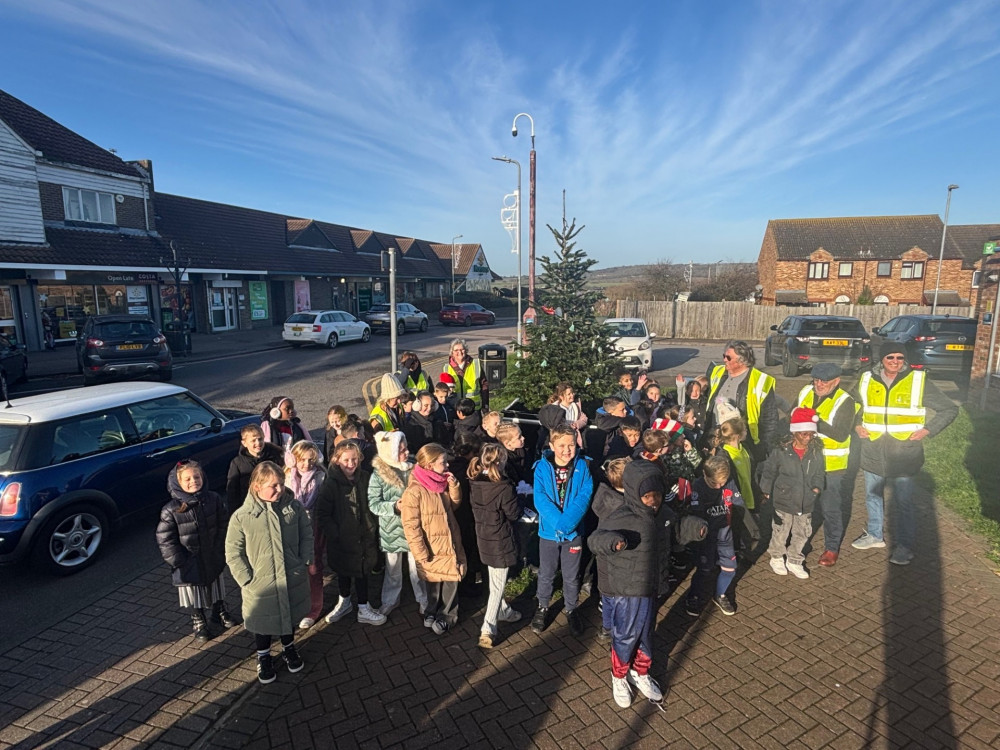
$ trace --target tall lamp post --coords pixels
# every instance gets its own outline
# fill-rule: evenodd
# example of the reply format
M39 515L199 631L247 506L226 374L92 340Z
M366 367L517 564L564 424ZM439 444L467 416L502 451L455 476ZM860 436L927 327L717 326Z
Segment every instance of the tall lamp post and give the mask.
M514 235L514 250L518 258L517 307L517 346L523 346L522 329L522 264L521 241L521 166L519 162L503 155L503 157L492 157L492 159L515 165L518 173L517 188L514 194L505 196L503 208L501 210L501 221L505 228ZM507 202L513 196L513 204Z
M535 289L535 234L536 212L536 160L534 122L530 114L526 113L519 113L514 118L512 128L512 136L516 137L518 133L516 122L521 117L527 117L530 124L531 150L529 156L529 266L528 270L529 284L529 309L532 319L534 318Z
M464 235L460 234L452 238L451 268L452 282L451 280L452 302L453 304L455 301L455 269L457 264L456 255L456 246L455 241L458 239L463 238Z
M946 204L939 257L939 261L937 269L937 275L932 310L932 314L936 314L938 302L938 298L943 260L943 256L949 217L950 203L952 191L960 187L955 184L950 184L948 188Z

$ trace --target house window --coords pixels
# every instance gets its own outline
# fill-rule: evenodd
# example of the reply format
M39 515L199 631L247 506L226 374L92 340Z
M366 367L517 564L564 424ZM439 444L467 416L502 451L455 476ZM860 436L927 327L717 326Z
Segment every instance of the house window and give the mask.
M824 262L822 263L809 263L808 274L808 279L827 279L829 275L829 263Z
M873 301L875 305L888 305L890 301L888 297L884 295L877 295Z
M840 262L839 267L838 276L842 278L847 277L851 277L853 270L853 262Z
M834 304L850 304L850 298L845 295L839 295L834 299Z
M903 261L902 265L901 274L901 279L922 279L924 275L924 262Z
M892 269L892 265L891 261L879 261L877 268L877 277L887 277L891 276Z
M114 204L115 200L113 194L73 188L63 187L63 193L65 214L66 220L106 224L116 224Z
M981 277L982 271L974 271L972 279L971 288L979 288L981 283Z

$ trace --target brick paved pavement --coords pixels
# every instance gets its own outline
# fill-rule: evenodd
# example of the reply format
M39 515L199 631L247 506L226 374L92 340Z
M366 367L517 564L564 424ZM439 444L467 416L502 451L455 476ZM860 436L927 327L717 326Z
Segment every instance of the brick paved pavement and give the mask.
M157 568L32 639L0 655L0 747L420 748L447 742L447 747L672 747L990 748L1000 743L1000 581L955 517L921 499L921 552L908 568L889 566L886 549L860 552L847 548L835 569L819 569L812 554L813 579L779 578L759 563L737 585L738 616L726 619L713 607L695 621L680 606L687 582L663 606L657 626L653 673L666 689L665 713L643 700L622 711L610 699L608 651L595 640L599 619L594 599L582 605L589 627L581 640L570 636L561 615L541 638L532 634L525 623L502 626L505 640L490 653L476 648L481 602L463 599L459 627L442 638L423 628L412 601L394 612L384 627L361 626L352 620L316 627L299 643L307 669L294 676L279 668L278 680L268 687L256 684L250 636L240 629L199 648L192 641L165 568ZM514 606L530 615L533 603L519 600ZM856 501L855 515L863 520L863 502Z

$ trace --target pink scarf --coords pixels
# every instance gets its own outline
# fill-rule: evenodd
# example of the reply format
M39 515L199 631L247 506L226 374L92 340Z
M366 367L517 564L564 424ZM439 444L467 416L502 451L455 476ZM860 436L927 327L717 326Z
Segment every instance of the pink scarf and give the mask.
M446 476L417 465L413 470L413 478L422 486L432 492L437 493L445 492L448 486L448 480Z

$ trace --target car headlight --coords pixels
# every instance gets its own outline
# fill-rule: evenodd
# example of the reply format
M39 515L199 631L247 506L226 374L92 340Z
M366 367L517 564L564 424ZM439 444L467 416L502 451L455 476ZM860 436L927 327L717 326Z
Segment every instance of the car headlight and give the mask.
M637 349L641 351L648 350L652 344L648 341L644 341Z

